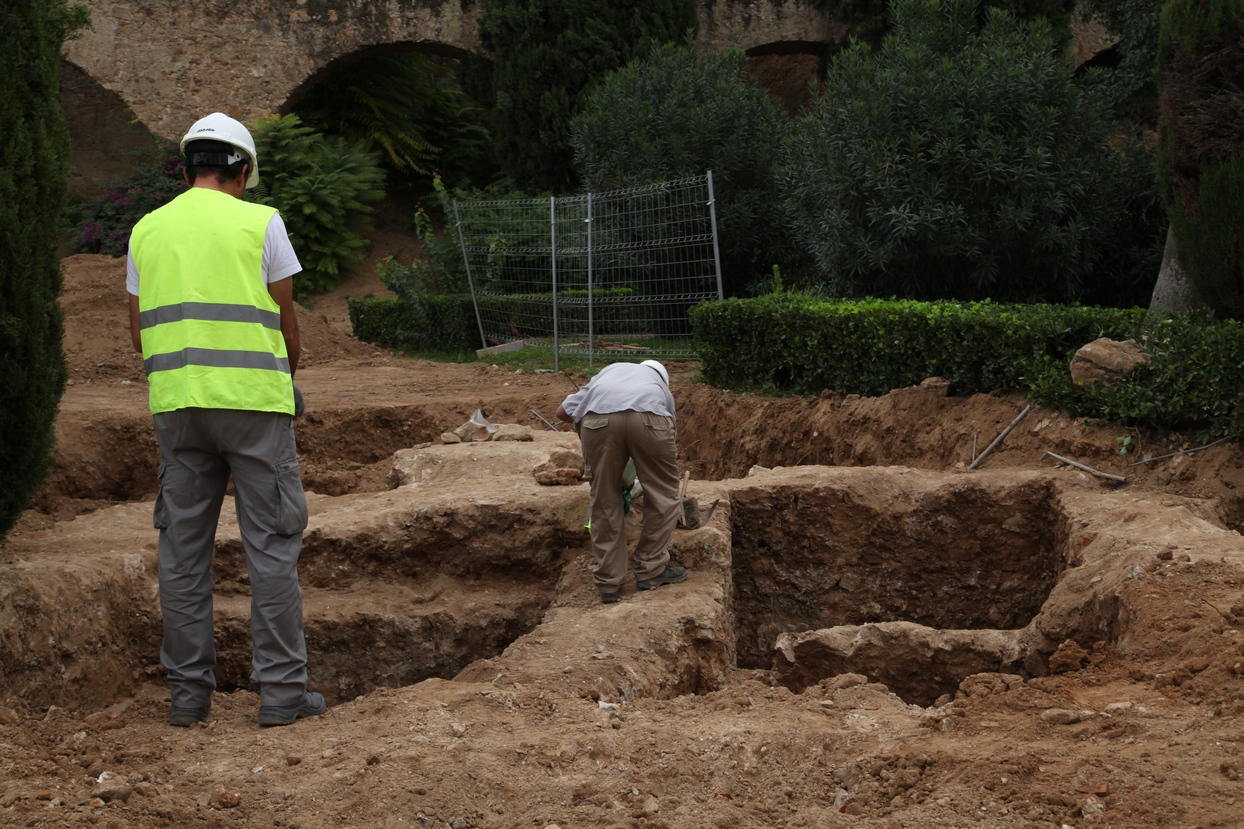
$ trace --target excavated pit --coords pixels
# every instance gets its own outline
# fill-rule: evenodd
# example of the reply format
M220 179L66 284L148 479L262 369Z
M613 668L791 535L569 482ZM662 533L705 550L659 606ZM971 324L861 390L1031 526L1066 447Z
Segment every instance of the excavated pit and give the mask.
M738 659L741 667L770 667L777 635L785 632L901 620L940 629L1016 629L1026 626L1040 609L1062 569L1058 515L1047 484L1027 484L1005 492L1000 500L994 490L966 482L930 492L896 491L885 506L859 498L850 479L811 489L787 487L735 491L732 515L734 608L738 633Z
M1067 533L1052 481L1040 476L998 482L982 477L892 468L803 467L702 484L724 500L711 529L677 533L672 552L721 596L680 632L682 654L642 677L596 678L586 695L675 695L716 690L729 667L772 670L775 681L797 691L836 674L861 672L910 702L927 705L971 674L992 669L1041 674L1046 655L1016 637L1038 614L1066 565ZM546 625L551 610L563 605L592 606L587 533L581 527L588 487L539 487L530 473L576 445L573 435L545 433L529 444L441 446L399 451L386 461L388 490L310 496L312 518L300 561L308 646L316 687L335 703L381 688L407 686L431 678L451 679L476 664L486 673L516 641ZM215 563L219 689L226 692L250 686L249 586L242 547L227 503ZM99 609L128 647L109 649L106 658L115 676L159 677L159 611L154 588L154 538L147 537L137 565L129 552L123 572L150 580L137 613ZM27 669L3 677L7 689L63 705L77 677L90 689L90 655L66 686L57 658L30 640L17 648ZM129 525L145 519L143 504L123 506ZM47 612L37 629L54 632L59 612ZM41 603L77 604L67 593ZM624 589L627 602L647 599ZM629 521L636 533L641 509Z

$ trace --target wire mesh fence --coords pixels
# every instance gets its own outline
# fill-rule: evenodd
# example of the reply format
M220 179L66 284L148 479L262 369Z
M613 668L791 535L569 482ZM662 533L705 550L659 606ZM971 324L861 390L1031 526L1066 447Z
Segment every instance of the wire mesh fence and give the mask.
M589 361L655 357L695 357L687 311L698 303L722 298L711 171L701 176L622 190L544 199L454 201L455 217L484 347L516 342L553 348L556 362L565 354L587 356Z

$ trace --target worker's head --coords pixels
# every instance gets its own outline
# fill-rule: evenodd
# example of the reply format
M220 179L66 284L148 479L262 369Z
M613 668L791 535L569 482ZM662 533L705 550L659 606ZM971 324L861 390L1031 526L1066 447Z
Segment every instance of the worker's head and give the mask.
M258 182L258 169L255 144L251 134L242 123L222 113L214 113L197 121L181 140L180 147L186 162L186 178L191 185L200 175L214 175L220 183L236 179L246 170L246 188L254 187Z
M665 367L658 361L652 359L643 361L640 365L646 366L652 369L659 374L663 382L668 386L669 384L669 376Z

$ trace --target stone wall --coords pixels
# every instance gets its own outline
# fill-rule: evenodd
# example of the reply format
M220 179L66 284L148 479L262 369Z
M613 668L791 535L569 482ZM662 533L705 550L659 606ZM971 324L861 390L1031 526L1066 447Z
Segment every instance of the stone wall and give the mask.
M282 111L291 97L334 63L398 45L455 58L480 49L476 23L478 4L473 0L184 0L83 0L90 10L94 27L67 45L66 59L124 102L140 122L157 135L177 139L198 116L219 110L245 121ZM772 0L763 3L740 0L700 0L699 41L706 48L738 47L748 50L803 44L810 50L840 33L826 10L814 8L809 0Z

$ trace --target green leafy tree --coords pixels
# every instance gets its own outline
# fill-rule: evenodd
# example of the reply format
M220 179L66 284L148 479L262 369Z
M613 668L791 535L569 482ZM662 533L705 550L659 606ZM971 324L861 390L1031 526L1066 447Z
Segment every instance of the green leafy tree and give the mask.
M1119 39L1117 48L1120 60L1118 66L1106 75L1105 83L1113 88L1113 95L1120 103L1119 115L1138 119L1152 124L1154 103L1157 95L1154 68L1156 59L1161 11L1166 0L1084 0L1081 10L1086 18L1094 16L1102 22L1110 33Z
M5 536L43 482L52 459L56 417L67 374L62 344L63 323L57 301L62 282L57 250L68 176L69 134L60 106L58 82L62 44L90 21L83 5L70 6L64 0L7 0L0 8L0 69L7 81L0 90L0 123L5 126L0 148L0 476L0 540Z
M391 180L429 182L435 170L452 183L468 181L486 185L497 173L491 134L484 124L482 111L461 89L451 69L425 55L410 52L378 56L360 61L329 75L300 98L292 109L307 127L362 143L364 150L378 152Z
M359 144L340 137L327 137L302 124L296 115L265 118L252 125L260 169L260 184L246 193L248 199L279 209L304 270L295 277L295 294L301 298L309 293L329 290L338 283L341 271L357 265L368 245L361 233L367 226L373 204L384 198L384 175L376 153L365 151Z
M1163 11L1157 63L1162 71L1159 119L1158 175L1181 267L1206 303L1220 316L1244 319L1244 123L1239 114L1244 102L1244 14L1241 0L1170 0Z
M696 25L695 4L689 0L631 0L603 3L592 0L484 0L479 25L481 43L494 57L493 93L495 97L498 156L504 170L521 190L566 192L575 188L570 141L570 122L587 91L610 71L625 65L634 56L646 52L650 44L679 40Z
M1072 15L1077 4L1076 0L985 0L979 7L977 13L977 23L983 23L989 9L996 8L1005 11L1022 20L1043 19L1050 24L1055 42L1060 49L1070 41L1071 34L1070 27ZM851 37L870 43L878 43L892 26L891 0L812 0L817 7L833 6L835 17L851 26ZM1132 0L1087 0L1091 2L1127 3Z
M580 113L571 121L575 166L591 190L603 191L713 172L724 284L730 295L744 295L748 286L770 275L773 264L789 264L792 247L781 216L776 177L782 143L791 123L778 101L763 90L744 69L745 56L741 50L698 53L693 42L681 46L667 44L654 47L649 54L610 74L585 100Z
M1070 79L1045 21L1022 22L994 8L978 30L973 0L898 0L894 5L894 28L877 55L859 44L833 58L823 94L793 132L784 180L795 228L836 294L1023 301L1105 301L1114 304L1146 303L1156 276L1162 229L1150 163L1142 145L1116 133L1109 100L1091 72L1084 87Z

